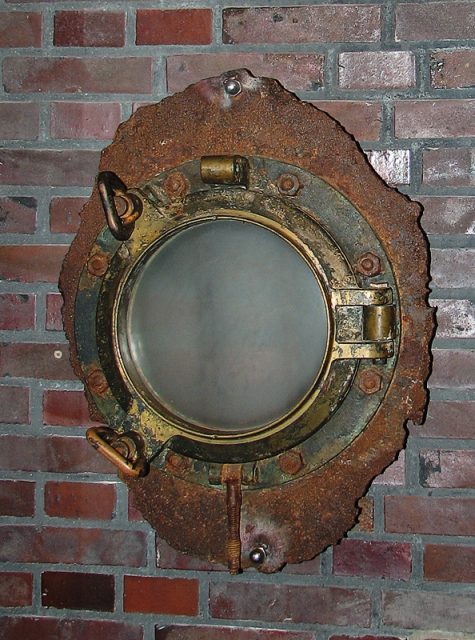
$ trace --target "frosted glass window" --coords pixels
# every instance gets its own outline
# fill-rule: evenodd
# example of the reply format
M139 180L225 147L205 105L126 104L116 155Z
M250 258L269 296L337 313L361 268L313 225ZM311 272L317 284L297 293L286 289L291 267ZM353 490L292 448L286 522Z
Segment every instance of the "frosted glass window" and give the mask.
M325 358L328 330L325 300L315 275L301 255L284 239L272 231L255 223L233 219L218 219L189 226L165 241L139 268L129 294L120 303L126 305L120 332L128 350L131 375L136 385L144 387L149 400L155 398L173 413L197 425L225 433L244 432L263 426L283 417L309 393Z

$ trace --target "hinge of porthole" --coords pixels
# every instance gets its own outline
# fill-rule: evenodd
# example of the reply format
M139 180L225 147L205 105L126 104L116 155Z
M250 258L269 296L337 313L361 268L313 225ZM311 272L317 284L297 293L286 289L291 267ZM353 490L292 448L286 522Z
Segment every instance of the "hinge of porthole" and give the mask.
M332 291L332 305L334 309L336 329L334 349L336 358L384 358L393 355L393 340L395 333L396 316L392 289L386 284L379 284L368 289L341 289Z
M236 155L217 155L215 156L202 156L200 163L200 173L202 181L207 184L238 186L242 186L247 188L249 179L249 161L244 157Z

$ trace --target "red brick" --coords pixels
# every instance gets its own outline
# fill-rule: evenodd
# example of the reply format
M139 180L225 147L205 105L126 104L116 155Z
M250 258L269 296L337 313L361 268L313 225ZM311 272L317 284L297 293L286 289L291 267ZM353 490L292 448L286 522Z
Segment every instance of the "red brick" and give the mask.
M152 89L152 62L150 58L141 57L131 58L106 58L102 57L82 58L52 58L18 57L16 58L6 58L4 62L4 88L9 93L50 92L71 93L125 93L129 94L150 93Z
M33 578L32 574L21 572L0 572L0 606L5 607L13 607L28 606L32 604L32 594Z
M0 12L0 47L40 47L42 43L42 19L40 13L28 12Z
M0 233L14 233L31 234L35 232L36 224L36 209L37 203L35 199L30 197L0 197Z
M85 519L94 519L107 520L112 518L115 512L116 494L115 485L102 483L49 482L45 483L45 512L48 516L55 517Z
M329 640L401 640L401 637L387 636L382 636L368 635L360 636L354 637L356 636L340 635L332 635Z
M475 186L475 174L473 170L473 166L475 162L475 149L469 148L439 148L435 149L426 149L423 153L423 183L430 186L437 187L471 187Z
M420 465L420 481L423 487L451 488L475 488L475 451L459 450L438 450L422 450L419 455Z
M0 513L4 516L13 516L22 517L33 516L35 512L35 483L27 481L5 480L0 480Z
M6 294L0 294L0 329L5 330L19 330L34 329L35 325L35 302L36 298L34 295L22 294Z
M449 497L394 496L393 496L385 496L385 527L387 531L399 533L411 533L433 535L452 535L456 536L475 535L475 499L471 498Z
M223 565L210 562L178 551L174 549L163 540L157 538L157 566L163 569L194 570L195 571L227 571L227 567ZM144 519L139 514L138 518L131 519ZM129 510L129 520L130 518L130 512Z
M321 110L327 113L339 122L351 134L358 140L378 140L381 132L382 109L380 103L375 103L351 101L341 101L333 100L331 101L311 101L315 106Z
M475 86L475 49L467 49L465 50L444 50L436 51L431 54L431 83L434 88L470 88Z
M350 539L345 539L333 548L333 573L337 575L374 577L398 580L409 580L412 566L411 557L411 544L391 542L369 541Z
M37 139L39 132L39 105L34 103L2 102L0 105L0 138L7 140L22 140Z
M64 344L15 343L0 343L0 377L17 377L36 378L54 380L76 380L69 361L68 347Z
M203 45L212 43L212 11L208 9L184 9L172 10L138 9L136 20L136 45L172 45L179 44L183 45L192 44Z
M312 632L301 632L251 628L233 627L190 625L173 625L157 628L156 627L155 640L222 640L226 639L233 640L314 640L315 636Z
M411 52L403 51L375 51L373 52L348 52L340 54L338 63L339 71L339 83L341 87L348 89L386 89L407 88L415 86L415 63L414 56Z
M38 150L34 149L22 150L12 150L2 149L0 153L0 160L4 169L0 178L0 184L43 186L91 186L94 182L97 171L99 155L98 151L80 150Z
M294 623L341 625L354 625L369 626L371 615L371 602L369 593L360 589L352 589L298 585L245 583L226 582L224 583L211 583L210 588L210 612L213 617L218 618L280 622L290 620Z
M395 102L395 134L397 138L451 138L475 135L475 100L423 100L419 101Z
M405 484L405 452L401 451L397 460L396 460L385 469L373 482L376 485L389 485L393 486Z
M468 389L475 388L475 350L467 350L433 349L433 367L431 376L429 380L429 387L434 388L455 388Z
M22 282L49 282L56 283L58 279L62 262L68 248L67 245L11 245L0 247L0 278L6 280Z
M46 308L45 329L51 331L61 331L63 328L62 317L63 297L59 294L53 293L51 294L47 294L46 301Z
M43 527L29 526L5 525L0 528L0 555L1 561L11 561L19 563L62 563L69 564L102 565L137 567L144 566L146 562L146 533L139 531L127 531L108 529Z
M475 599L472 594L464 593L447 593L435 591L389 591L383 592L382 609L382 618L385 625L414 629L429 629L463 631L475 631Z
M141 626L122 622L98 620L70 619L72 618L62 619L43 617L5 617L0 619L0 633L3 640L37 640L41 639L56 640L143 640L143 630Z
M70 426L89 426L95 423L90 419L89 415L88 404L83 392L79 391L45 390L43 397L43 424L51 425Z
M113 575L69 572L51 572L43 572L41 580L42 602L43 607L53 607L59 609L80 609L100 611L114 611L115 586Z
M148 577L125 575L124 580L124 612L149 613L168 615L186 615L193 616L198 614L198 581L193 579L153 577Z
M475 249L433 249L432 254L431 272L432 278L432 286L443 288L462 288L472 286L475 279Z
M29 424L30 420L29 410L30 398L30 392L29 388L23 387L2 386L0 388L0 405L2 409L0 413L0 423L13 424Z
M460 197L428 196L418 197L418 201L423 205L424 210L421 222L424 229L428 234L452 234L475 235L475 197Z
M316 558L296 564L287 564L282 568L282 573L288 575L308 575L316 576L320 575L321 569L321 557L319 554Z
M113 473L116 469L105 458L94 451L84 437L58 436L39 437L10 435L2 435L0 439L0 467L7 470L11 470L79 473Z
M410 184L410 154L409 150L401 149L387 149L385 150L376 150L366 152L369 162L384 181L392 185L403 184Z
M112 138L121 120L121 111L119 103L82 103L56 102L51 105L51 137L62 139L85 139L108 140Z
M456 40L473 38L473 27L475 23L475 7L472 1L459 2L452 0L447 2L434 2L398 4L396 8L396 41L447 40Z
M340 42L372 42L380 40L380 12L378 7L374 6L341 5L337 6L317 6L252 8L246 9L225 9L223 13L223 42L230 44L235 43L307 43Z
M204 54L169 56L167 60L167 85L170 92L180 91L198 80L220 74L232 68L247 68L256 76L265 76L275 78L289 90L311 90L323 85L323 72L324 56L320 54L268 54L235 52L231 53Z
M424 557L424 575L425 579L430 581L451 582L457 582L464 583L475 582L475 546L464 546L441 544L429 544L425 546Z
M475 305L469 300L451 300L431 299L432 306L437 307L437 337L441 339L460 338L458 339L471 338L475 338Z
M465 401L431 401L428 408L427 418L425 424L420 426L412 425L411 432L418 436L425 437L464 439L473 438L473 426L475 423L475 402Z
M83 11L57 11L54 17L54 45L66 47L123 47L125 42L125 14L121 12Z
M88 198L74 197L60 197L51 199L50 206L50 231L53 233L76 233L79 227L80 222L80 218L79 214L86 202Z

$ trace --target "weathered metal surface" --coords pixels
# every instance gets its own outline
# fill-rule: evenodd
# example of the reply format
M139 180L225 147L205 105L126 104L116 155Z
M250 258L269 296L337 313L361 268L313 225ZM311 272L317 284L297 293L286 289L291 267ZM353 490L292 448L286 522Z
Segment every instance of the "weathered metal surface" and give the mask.
M342 194L376 233L385 255L370 263L364 246L352 265L365 279L380 274L384 258L395 278L399 300L399 351L391 374L376 372L385 391L383 403L369 372L375 365L363 364L347 378L357 377L347 396L355 404L370 403L372 416L365 428L348 438L344 448L325 431L328 422L319 429L319 445L310 438L300 444L298 453L302 467L280 468L276 456L274 466L264 461L242 465L241 566L252 566L251 554L260 547L267 551L258 569L272 572L287 562L298 562L312 557L337 540L354 524L358 501L373 478L393 460L404 443L406 420L422 421L427 398L425 384L429 371L429 346L433 329L433 313L427 304L428 262L426 242L419 225L420 207L384 184L372 169L352 138L331 118L282 89L276 81L251 77L245 70L201 82L159 104L139 109L133 117L119 128L113 143L101 155L100 170L116 172L128 186L143 185L162 172L170 170L163 190L174 203L177 218L183 215L182 199L189 189L188 180L173 168L203 156L218 155L261 156L279 160L297 168L313 174ZM200 463L186 458L186 448L180 452L186 464L172 465L166 451L162 452L146 477L127 481L137 505L161 535L179 550L220 562L226 562L226 492L223 486L214 487L211 463L202 481ZM105 222L97 187L82 213L82 224L64 263L60 284L65 298L64 321L71 348L71 359L75 372L84 382L97 365L97 355L75 340L74 317L76 294L81 287L92 290L97 276L84 270L84 264L92 250L112 252L100 235ZM91 402L91 416L101 420L101 409L106 415L113 397L122 395L125 415L129 409L127 390L116 389L113 395L106 389ZM290 180L280 174L276 175L276 191L294 197L304 197L305 187ZM344 405L335 418L335 424L349 422ZM351 342L346 357L355 356ZM123 260L117 251L113 260ZM351 253L351 236L346 249ZM383 315L383 326L388 325L387 317ZM104 353L110 347L105 338ZM157 464L162 454L164 465ZM106 295L115 295L112 287Z

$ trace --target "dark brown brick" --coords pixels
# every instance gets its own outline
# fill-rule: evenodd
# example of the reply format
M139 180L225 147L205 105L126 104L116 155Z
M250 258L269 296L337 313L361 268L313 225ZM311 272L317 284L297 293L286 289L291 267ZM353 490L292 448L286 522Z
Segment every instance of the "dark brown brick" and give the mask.
M51 199L50 206L50 229L52 233L76 233L79 227L80 221L79 213L87 201L87 198L75 197L59 197Z
M4 516L11 516L24 517L33 516L35 512L35 483L30 481L4 480L0 480L0 513Z
M69 572L51 572L43 572L41 579L42 603L43 607L51 607L59 609L81 609L97 611L114 611L115 586L113 575Z
M43 424L51 425L70 426L89 426L96 423L90 420L87 402L83 392L79 391L45 390L43 397Z
M374 42L380 40L380 9L376 6L340 5L336 6L324 5L318 6L251 8L225 9L223 13L223 41L228 44L237 43L300 43L345 42Z
M462 288L472 286L475 279L475 249L434 249L432 252L432 262L431 266L432 286L443 288Z
M475 86L475 49L465 49L463 50L442 50L436 51L431 54L431 83L434 88L467 88Z
M51 331L61 331L63 328L62 317L63 297L59 294L53 293L51 294L47 294L46 301L46 308L45 329Z
M323 85L323 72L324 56L319 54L268 54L235 52L235 53L202 54L171 56L167 57L167 85L170 92L180 91L198 80L220 74L232 68L248 68L255 76L264 76L276 78L284 86L289 90L311 90Z
M50 640L143 640L143 628L138 625L108 620L82 620L68 618L62 619L43 617L23 617L5 617L0 619L0 633L3 640L37 640L41 639Z
M0 467L10 470L81 473L115 473L115 467L104 458L92 450L90 446L84 437L58 436L36 437L32 436L4 435L0 437Z
M150 93L152 89L152 68L151 59L142 57L132 58L106 58L102 57L82 58L48 58L22 57L20 58L6 58L4 62L4 88L9 93L50 92L71 93L125 93L129 94Z
M467 38L473 38L473 26L475 22L475 7L472 1L459 2L452 0L447 2L399 3L396 8L396 41L451 40L457 40Z
M296 564L287 564L282 568L282 573L288 575L311 575L316 576L320 575L321 569L321 556L317 556L316 558Z
M420 481L422 485L426 487L449 488L475 488L475 451L463 450L422 450L419 455L420 465Z
M36 211L37 203L35 199L30 197L0 197L0 233L12 233L31 234L35 232L36 224Z
M32 604L32 594L33 578L32 574L24 572L0 572L0 606L5 607L13 607L28 606Z
M428 408L426 423L420 426L412 425L411 432L418 436L425 437L464 439L473 438L473 426L475 423L475 402L465 401L431 401Z
M149 613L168 615L184 615L193 616L198 614L198 580L192 579L153 577L148 577L125 575L124 580L124 611L128 612Z
M0 247L0 278L6 280L22 282L48 282L57 283L62 262L68 248L68 245L11 245Z
M136 21L136 45L185 45L189 44L204 45L212 42L212 11L208 9L184 9L170 10L148 9L138 9Z
M54 380L68 380L75 379L69 360L68 347L63 344L14 343L0 343L0 377L17 377L36 378Z
M6 293L0 295L0 330L19 330L34 329L35 325L35 304L36 298L34 295L22 294L12 294Z
M475 499L471 498L451 497L394 496L393 496L385 496L385 527L388 532L403 533L412 533L432 535L452 535L456 536L473 535L475 528Z
M67 518L109 520L114 516L116 499L116 493L114 484L75 482L46 482L45 487L45 513L49 516Z
M437 187L471 187L475 186L475 174L473 170L473 166L475 162L475 149L471 148L439 148L435 149L426 149L423 153L423 183L430 186Z
M226 639L233 640L314 640L314 633L305 631L299 632L252 628L212 626L190 625L172 625L158 628L157 626L155 634L155 640L222 640Z
M125 14L121 12L87 11L57 11L54 17L54 45L66 47L123 47L125 42Z
M475 581L475 546L460 546L444 544L429 544L425 546L424 557L424 575L425 579L430 581L470 583Z
M0 561L24 563L54 563L140 567L145 565L146 559L146 533L139 531L126 531L107 529L42 527L13 525L0 526Z
M50 129L52 138L67 139L111 140L121 120L121 114L120 103L82 103L56 102L51 105L51 125Z
M315 106L321 110L327 113L339 122L351 134L358 140L378 140L381 132L382 108L380 103L376 103L353 101L343 101L333 100L331 101L311 101Z
M40 47L42 42L42 18L40 13L30 12L0 12L0 47Z
M444 339L456 338L460 339L469 338L475 338L475 305L469 300L455 300L433 299L430 304L437 307L437 338Z
M424 209L421 222L424 229L428 234L456 234L471 235L475 233L475 197L462 197L428 196L418 197L419 202L423 205Z
M475 388L475 350L449 350L435 349L433 352L433 370L429 382L430 388L455 388L466 389Z
M278 584L238 583L224 582L226 583L211 583L210 588L210 612L214 618L283 622L289 619L294 623L341 625L354 625L369 626L371 614L371 602L369 593L361 589Z
M50 150L22 149L14 150L2 149L0 153L0 160L4 168L0 178L0 184L43 186L91 186L94 182L100 153L96 151L82 150Z
M28 424L30 421L29 409L30 401L30 390L26 387L17 387L2 385L0 388L0 405L2 409L0 413L0 423L13 424Z
M227 567L223 565L210 562L178 551L174 549L163 540L157 538L156 542L157 546L157 566L164 569L192 570L197 571L227 571ZM143 519L138 511L139 516L137 519ZM132 511L132 519L135 519L134 514ZM131 514L129 509L129 519L131 519Z
M397 138L451 138L475 135L475 100L423 100L419 101L400 101L395 103L395 134Z
M356 540L352 539L344 539L333 549L333 571L335 575L374 577L398 580L409 580L412 566L411 557L411 545L406 543Z
M412 629L430 629L475 632L475 601L473 594L463 593L449 593L430 591L383 591L382 610L383 623L387 625Z
M39 105L34 103L2 102L0 105L0 138L7 140L33 140L38 138L39 130Z
M414 55L407 51L377 51L373 52L348 52L340 54L338 63L339 71L339 83L341 87L348 89L390 89L407 88L415 86L415 64Z

